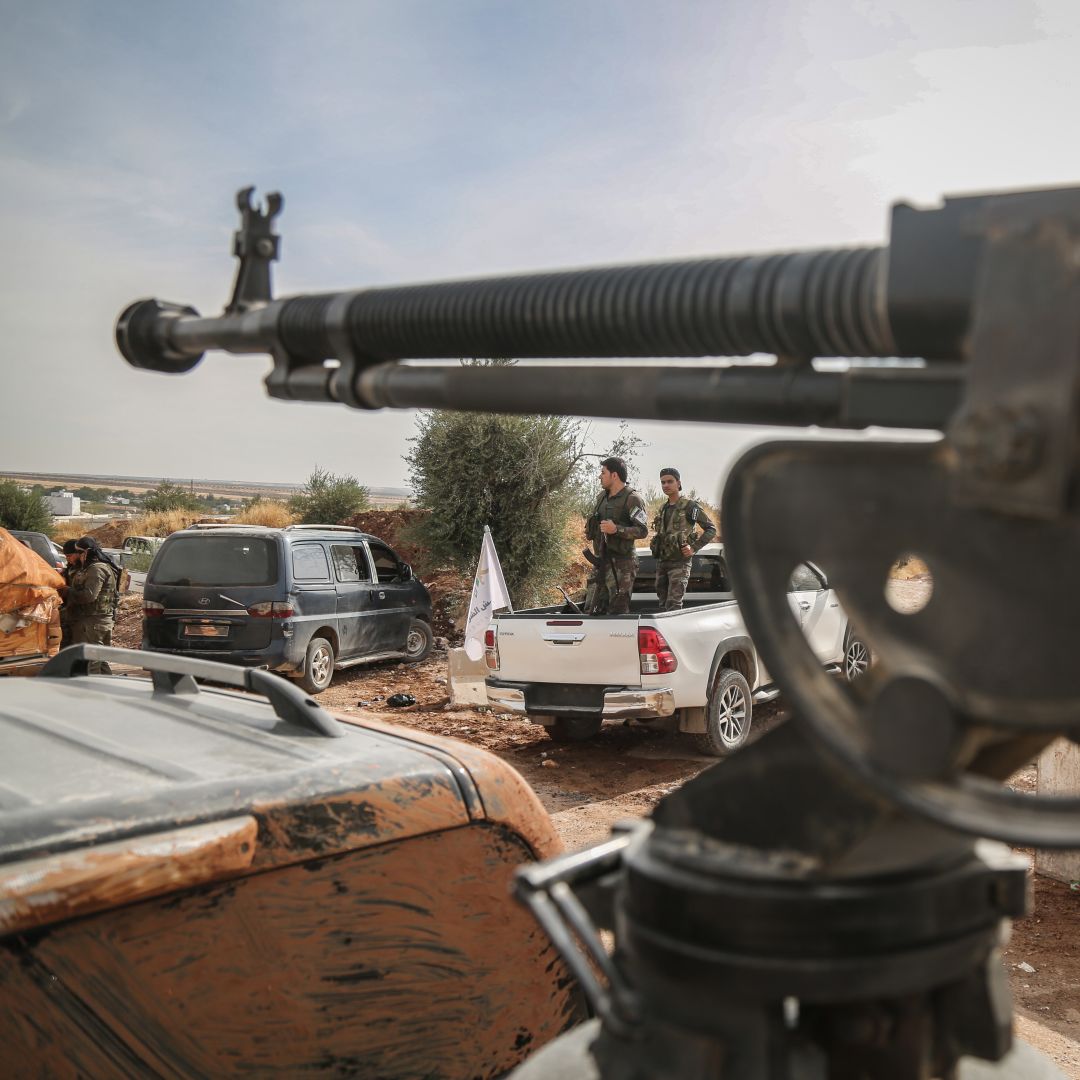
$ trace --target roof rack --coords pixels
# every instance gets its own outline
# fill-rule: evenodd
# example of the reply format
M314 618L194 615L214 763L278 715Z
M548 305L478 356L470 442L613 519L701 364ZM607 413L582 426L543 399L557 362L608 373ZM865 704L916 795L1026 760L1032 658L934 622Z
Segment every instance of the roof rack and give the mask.
M336 525L306 524L295 524L284 527L286 531L297 530L326 531L344 531L360 533L364 531L354 526Z
M264 526L236 523L213 523L202 522L198 523L194 523L186 527L188 530L194 529L262 529L270 527Z
M298 687L281 676L262 669L237 667L233 665L176 655L110 647L83 643L67 647L59 652L40 669L38 678L66 678L89 674L89 661L103 661L133 665L150 671L155 692L178 694L199 694L197 677L249 690L266 698L280 719L296 724L325 737L342 737L344 733L341 724Z

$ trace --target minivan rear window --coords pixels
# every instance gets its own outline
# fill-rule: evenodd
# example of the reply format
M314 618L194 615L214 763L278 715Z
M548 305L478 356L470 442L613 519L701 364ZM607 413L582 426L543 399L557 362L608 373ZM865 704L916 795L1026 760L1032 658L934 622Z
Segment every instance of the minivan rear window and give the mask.
M177 538L164 547L154 568L152 584L180 586L255 586L274 584L277 579L277 551L274 541L263 538L203 535Z

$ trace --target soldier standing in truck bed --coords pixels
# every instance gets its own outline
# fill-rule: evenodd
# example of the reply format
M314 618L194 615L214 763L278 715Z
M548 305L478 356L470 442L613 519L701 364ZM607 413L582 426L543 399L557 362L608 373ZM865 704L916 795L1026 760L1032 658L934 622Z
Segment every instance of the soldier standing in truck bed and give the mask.
M610 457L601 462L600 481L603 493L586 524L586 535L593 544L598 560L588 594L587 611L591 614L624 614L629 612L630 599L638 564L634 553L635 541L647 536L647 511L641 496L626 484L627 468L625 461L617 457Z
M716 536L716 527L704 513L697 502L681 495L682 488L680 474L675 468L663 468L660 473L661 486L667 499L657 514L652 525L654 534L649 544L656 561L656 588L661 610L676 610L682 607L691 569L693 555ZM698 536L697 528L703 530Z

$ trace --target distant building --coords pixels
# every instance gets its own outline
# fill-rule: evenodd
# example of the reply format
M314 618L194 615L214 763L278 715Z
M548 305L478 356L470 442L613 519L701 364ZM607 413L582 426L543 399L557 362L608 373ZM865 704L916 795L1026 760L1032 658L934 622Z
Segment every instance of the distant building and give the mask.
M45 496L45 503L52 514L58 516L71 516L81 514L81 499L70 492L63 491Z

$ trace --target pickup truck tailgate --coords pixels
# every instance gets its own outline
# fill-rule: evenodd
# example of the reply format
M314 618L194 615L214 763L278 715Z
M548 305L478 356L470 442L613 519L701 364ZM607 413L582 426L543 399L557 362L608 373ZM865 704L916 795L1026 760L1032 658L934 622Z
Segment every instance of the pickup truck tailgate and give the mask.
M641 685L637 640L638 620L637 616L591 617L579 618L546 614L513 614L496 616L494 621L501 668L491 676L523 682L633 686Z

